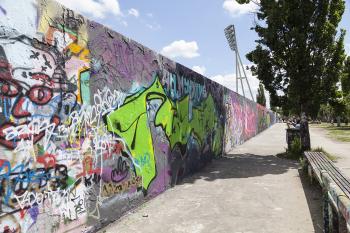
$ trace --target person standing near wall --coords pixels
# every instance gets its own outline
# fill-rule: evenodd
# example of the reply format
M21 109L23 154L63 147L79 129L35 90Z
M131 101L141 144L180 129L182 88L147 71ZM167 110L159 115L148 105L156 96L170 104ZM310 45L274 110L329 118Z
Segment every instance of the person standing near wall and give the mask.
M305 113L303 112L301 117L300 126L300 132L302 151L306 151L311 149L310 141L310 137L309 130L308 121Z

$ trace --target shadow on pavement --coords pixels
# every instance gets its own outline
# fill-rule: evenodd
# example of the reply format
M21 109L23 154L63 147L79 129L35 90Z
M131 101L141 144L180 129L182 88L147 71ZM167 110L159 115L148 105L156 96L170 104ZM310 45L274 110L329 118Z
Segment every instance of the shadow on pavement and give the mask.
M286 172L290 169L298 169L299 175L312 220L315 233L319 233L323 232L322 203L322 189L316 184L311 184L306 173L300 168L299 161L280 158L273 155L256 155L246 153L248 154L231 154L219 159L215 160L200 171L182 180L178 185L189 183L194 183L196 180L201 179L207 181L214 181L218 179L246 178L253 177L262 176L270 174L275 175L281 174Z
M230 154L218 159L214 160L200 171L196 173L191 176L186 178L179 183L180 186L183 183L192 183L198 179L203 179L207 181L213 181L217 179L246 178L251 177L261 176L269 174L281 174L287 172L290 168L297 169L299 164L295 161L282 159L272 155L265 155L243 154Z
M321 187L317 184L315 183L311 184L310 180L306 172L301 169L298 170L299 174L299 178L300 177L304 192L312 219L313 224L315 232L316 233L322 233L323 231L323 226L322 205L322 191Z

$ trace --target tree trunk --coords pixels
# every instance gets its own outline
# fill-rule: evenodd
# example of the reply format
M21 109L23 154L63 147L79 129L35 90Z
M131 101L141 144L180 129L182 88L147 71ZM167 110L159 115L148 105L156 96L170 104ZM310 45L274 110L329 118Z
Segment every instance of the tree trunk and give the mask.
M338 116L336 117L337 121L337 127L340 127L341 125L341 120L340 116Z

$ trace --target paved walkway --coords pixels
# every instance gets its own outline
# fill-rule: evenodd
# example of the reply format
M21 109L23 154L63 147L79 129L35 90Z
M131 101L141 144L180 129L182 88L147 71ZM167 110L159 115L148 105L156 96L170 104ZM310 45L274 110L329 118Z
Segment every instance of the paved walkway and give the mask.
M145 204L141 207L101 231L101 232L144 233L163 232L172 233L183 232L204 233L218 232L262 233L266 232L277 233L322 232L321 227L320 191L309 184L303 174L300 180L297 162L274 157L276 153L283 152L286 146L284 124L277 124L234 150L227 157L214 161L199 173L184 180L182 184L178 185Z
M312 148L321 147L326 151L331 154L336 156L337 158L336 162L336 166L342 170L349 178L350 176L350 143L337 141L327 136L327 131L324 129L311 126L310 129L311 146Z

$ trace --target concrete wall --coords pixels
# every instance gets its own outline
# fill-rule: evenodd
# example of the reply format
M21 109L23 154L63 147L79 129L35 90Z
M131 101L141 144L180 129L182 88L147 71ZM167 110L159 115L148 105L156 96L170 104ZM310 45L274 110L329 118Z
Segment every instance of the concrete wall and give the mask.
M38 232L93 231L105 224L118 218L127 211L179 182L185 176L198 170L211 160L222 155L224 141L227 148L243 142L269 126L274 121L269 111L185 67L159 55L144 46L81 16L49 0L18 0L15 5L13 0L1 0L0 5L0 226L0 232Z
M224 97L225 107L226 120L225 121L226 125L225 130L225 152L228 153L232 150L232 148L243 143L249 139L253 137L267 128L274 124L276 120L276 114L270 110L248 99L241 96L235 92L227 91Z

